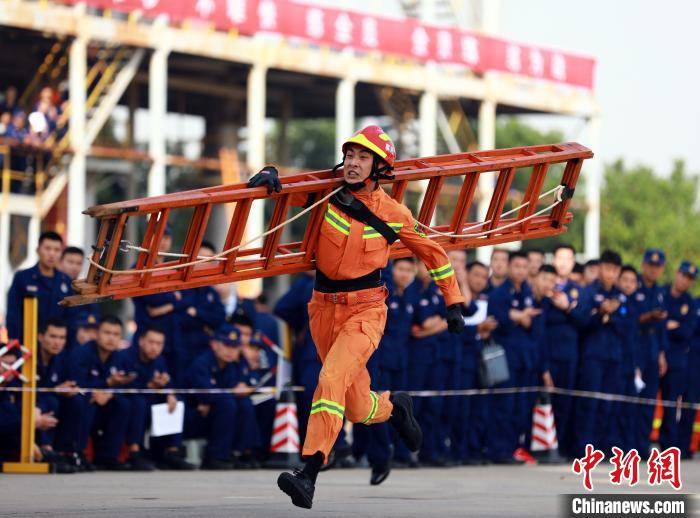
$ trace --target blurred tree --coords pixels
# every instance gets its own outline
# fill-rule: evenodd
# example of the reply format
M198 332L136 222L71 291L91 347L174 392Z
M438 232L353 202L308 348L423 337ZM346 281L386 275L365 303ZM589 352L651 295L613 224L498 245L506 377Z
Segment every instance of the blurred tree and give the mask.
M687 173L683 160L677 160L669 177L659 177L646 166L627 167L621 159L605 167L605 181L601 196L601 249L609 248L618 251L626 262L638 266L645 248L658 247L665 249L668 265L665 277L669 281L682 258L698 262L700 247L700 211L696 202L698 198L698 176Z
M335 120L324 118L322 119L299 119L290 121L287 125L286 132L286 141L283 146L280 140L282 126L278 121L267 139L269 161L280 165L310 170L328 169L340 161L340 152L335 150ZM288 161L284 155L290 156Z

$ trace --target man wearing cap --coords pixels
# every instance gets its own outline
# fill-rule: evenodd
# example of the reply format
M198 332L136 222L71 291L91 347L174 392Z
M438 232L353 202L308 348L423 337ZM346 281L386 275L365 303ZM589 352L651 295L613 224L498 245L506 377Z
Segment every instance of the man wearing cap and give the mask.
M320 228L316 253L316 276L314 293L309 307L311 332L323 365L315 394L302 454L307 462L303 470L293 474L283 473L278 479L279 488L290 496L294 505L311 508L317 475L328 456L346 417L353 422L371 424L390 421L411 450L419 450L423 434L413 416L411 398L406 394L378 394L370 390L370 377L365 365L379 344L386 320L387 310L385 303L387 291L381 280L381 269L387 265L391 245L398 239L425 262L433 279L442 291L446 301L448 326L452 332L461 332L464 325L460 308L465 299L460 292L450 263L443 249L423 234L408 208L395 200L378 186L381 179L391 179L396 153L392 140L379 126L371 125L357 132L342 145L343 160L333 171L341 170L345 187L331 198ZM268 166L248 181L250 187L266 186L269 192L283 190L276 169ZM318 198L316 193L292 201L302 205L311 204Z
M232 454L234 444L244 442L245 438L237 437L237 433L246 428L239 426L242 420L255 420L255 413L249 398L243 393L236 393L231 391L220 393L203 393L195 395L186 409L186 436L205 436L208 440L201 469L221 470L233 469ZM245 391L248 387L247 368L241 358L241 346L239 332L231 324L221 324L210 341L211 349L201 354L194 362L185 377L187 387L197 389L236 389Z
M666 328L668 335L668 348L666 354L668 368L665 374L661 379L660 386L663 400L675 402L679 397L686 392L689 381L687 377L687 370L691 340L696 324L695 302L689 292L697 275L697 268L695 264L685 260L681 262L673 282L663 289L666 310L668 314ZM680 447L677 421L675 408L665 407L659 438L659 444L663 450L673 446Z
M688 382L686 386L686 390L682 397L683 403L689 403L696 404L700 402L700 296L694 300L696 325L690 341L690 348L686 370L686 378ZM681 414L681 419L679 425L679 440L682 458L692 459L691 445L695 421L697 413L695 409L683 408Z
M645 385L638 397L655 399L659 388L659 378L665 374L667 367L665 352L667 348L668 340L666 325L667 314L663 289L657 283L663 273L666 258L663 250L656 248L649 248L644 254L638 290L633 301L635 312L638 316L640 337L638 351L638 358L642 380ZM653 405L637 405L634 428L638 434L634 445L642 457L647 455L650 444L649 437L652 427L654 409Z

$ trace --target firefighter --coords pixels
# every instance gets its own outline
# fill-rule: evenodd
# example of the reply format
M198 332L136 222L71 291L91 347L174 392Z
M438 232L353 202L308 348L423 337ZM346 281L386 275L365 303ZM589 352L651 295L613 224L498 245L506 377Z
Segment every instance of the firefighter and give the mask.
M666 374L661 378L660 385L662 400L675 401L685 393L688 385L687 368L692 337L696 325L695 302L689 291L697 277L697 266L689 261L682 261L676 273L673 283L664 289L665 308L669 314L666 326L668 334L668 349L666 354L668 367ZM663 419L660 430L659 441L661 448L665 450L669 447L680 447L678 425L675 408L666 408L663 415Z
M464 300L460 292L451 266L444 250L421 232L410 211L377 186L380 178L390 178L396 155L392 140L379 126L371 125L357 132L342 145L343 161L333 169L341 169L345 187L334 195L327 207L317 244L315 288L309 307L311 332L323 365L315 393L302 454L306 461L304 468L292 474L282 473L278 479L279 488L290 496L294 505L311 509L317 473L325 462L346 416L352 422L371 424L389 421L412 451L418 451L422 441L422 433L414 417L410 398L406 393L370 392L370 377L365 365L381 341L388 308L384 303L388 292L381 280L381 269L387 265L391 244L398 238L426 263L432 277L443 292L448 306L447 318L451 332L461 332L463 325L461 305ZM275 167L266 167L249 181L249 187L266 186L269 192L282 190ZM316 197L312 194L293 201L299 204L313 203Z
M656 399L659 386L659 379L666 373L667 367L665 352L668 347L668 333L666 327L668 314L665 308L665 300L662 288L657 282L663 274L666 259L663 249L650 248L644 254L638 288L633 302L638 320L640 334L638 356L639 366L644 387L638 395L643 398ZM638 434L634 445L642 457L649 453L650 441L649 436L652 429L654 405L637 405L634 428Z

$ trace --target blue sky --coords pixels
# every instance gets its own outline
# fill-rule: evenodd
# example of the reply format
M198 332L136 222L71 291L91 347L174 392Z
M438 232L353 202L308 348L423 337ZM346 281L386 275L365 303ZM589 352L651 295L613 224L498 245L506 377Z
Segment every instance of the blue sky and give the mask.
M595 56L598 60L596 94L602 111L601 146L597 151L605 162L621 157L630 164L644 163L650 165L660 174L668 174L673 158L684 158L691 171L700 173L700 70L698 53L700 49L700 2L689 0L652 1L648 0L591 0L584 2L544 0L502 0L501 19L501 36L582 52ZM583 126L577 121L565 121L558 117L547 117L539 123L546 126L565 128L568 138L585 141Z

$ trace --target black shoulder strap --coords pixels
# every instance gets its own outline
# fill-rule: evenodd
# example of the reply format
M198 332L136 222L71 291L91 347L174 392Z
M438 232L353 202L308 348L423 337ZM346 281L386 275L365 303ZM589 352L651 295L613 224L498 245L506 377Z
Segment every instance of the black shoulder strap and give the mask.
M389 245L394 243L398 238L398 234L385 222L376 215L363 203L344 189L331 197L330 203L344 212L353 218L372 227L385 238Z

